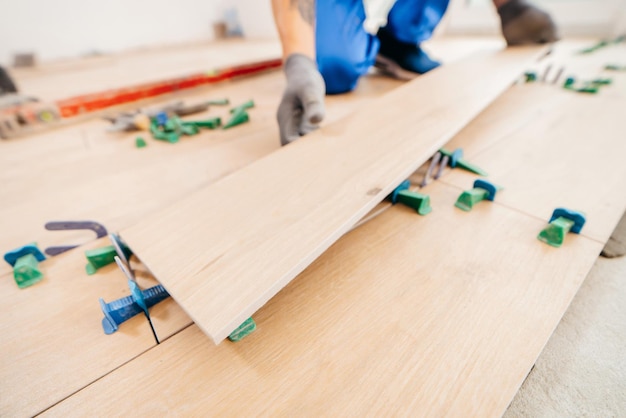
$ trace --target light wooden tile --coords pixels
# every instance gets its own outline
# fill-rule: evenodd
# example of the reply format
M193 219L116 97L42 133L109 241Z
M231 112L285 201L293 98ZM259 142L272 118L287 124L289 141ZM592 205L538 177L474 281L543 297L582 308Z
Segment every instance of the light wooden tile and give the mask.
M3 314L0 323L1 342L0 346L2 393L0 400L0 416L31 416L40 412L147 350L157 344L144 317L138 316L124 324L121 330L111 335L105 335L101 327L102 314L98 299L103 298L107 303L130 294L125 278L116 266L108 266L92 276L88 276L85 271L86 260L83 250L79 249L49 259L39 265L45 277L42 281L26 289L18 289L11 274L2 275L0 282L0 302ZM100 247L108 244L102 239L86 247ZM142 286L156 285L156 281L142 281Z
M560 319L600 251L601 244L580 236L569 236L560 250L542 244L535 237L543 222L497 204L481 204L468 214L453 207L458 189L439 183L427 187L433 202L433 213L421 218L408 208L397 206L339 240L256 314L257 331L238 343L226 343L216 346L194 325L51 409L46 416L79 416L97 405L99 414L282 416L466 416L499 417L504 411Z
M524 124L519 124L506 135L499 135L496 128L482 130L483 122L478 120L466 127L469 135L481 130L492 144L475 153L471 146L467 157L490 174L489 179L505 188L495 197L499 202L544 220L548 222L553 210L558 207L565 207L586 213L588 221L580 233L601 242L607 241L626 207L626 167L623 163L626 147L623 134L626 129L626 100L599 95L590 96L550 90L547 86L518 86L507 97L514 104L524 99L529 107L535 102L540 111ZM465 189L471 188L474 177L461 170L453 170L441 180ZM485 114L487 120L497 117L506 106L506 101L502 107L495 106ZM557 98L550 100L559 106L546 109L540 101L547 93ZM458 141L468 136L462 132ZM503 120L511 120L506 115Z
M509 86L525 65L541 55L542 47L508 49L495 54L478 54L465 61L437 69L381 97L374 107L363 109L338 123L325 127L150 217L135 226L121 231L121 236L195 322L218 344L265 303L407 177L431 155Z

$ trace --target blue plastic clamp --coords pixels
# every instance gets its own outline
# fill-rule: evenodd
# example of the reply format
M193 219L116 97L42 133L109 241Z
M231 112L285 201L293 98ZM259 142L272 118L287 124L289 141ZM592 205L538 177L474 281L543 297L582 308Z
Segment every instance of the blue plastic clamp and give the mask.
M581 212L572 210L565 208L556 208L553 213L550 219L549 224L559 217L563 217L570 220L575 222L570 231L574 233L579 234L586 221L585 215Z
M36 260L40 262L46 259L45 255L37 248L36 244L29 244L22 247L15 249L4 254L4 260L13 267L19 258L31 254L35 256Z

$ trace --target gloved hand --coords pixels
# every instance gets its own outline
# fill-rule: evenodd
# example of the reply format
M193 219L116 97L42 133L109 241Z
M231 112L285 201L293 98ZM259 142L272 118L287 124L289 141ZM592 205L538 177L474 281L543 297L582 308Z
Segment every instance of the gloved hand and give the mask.
M503 35L508 45L515 45L553 42L559 40L556 27L550 15L524 0L510 0L498 8L498 12L500 16Z
M324 106L325 84L315 62L307 56L300 54L290 54L287 59L284 66L287 81L287 85L277 112L277 117L280 133L281 144L285 145L314 130L323 118L325 113Z

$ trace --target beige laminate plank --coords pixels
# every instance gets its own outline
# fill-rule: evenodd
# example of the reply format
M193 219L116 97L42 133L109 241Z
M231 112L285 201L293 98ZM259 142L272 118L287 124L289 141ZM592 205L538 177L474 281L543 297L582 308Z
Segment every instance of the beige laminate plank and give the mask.
M253 164L176 204L121 232L122 237L147 267L200 327L218 344L265 303L417 168L431 155L509 86L527 64L537 58L545 49L532 47L476 55L470 59L439 68L383 96L372 107L364 108L338 123L325 127Z
M92 233L48 232L43 227L47 221L89 219L97 221L114 231L130 226L149 214L179 200L200 188L278 149L279 143L275 112L281 95L275 94L284 86L284 75L280 71L226 84L180 97L190 104L211 98L229 97L234 106L253 98L257 106L249 111L251 122L229 130L203 131L195 137L185 137L176 145L153 140L145 133L109 134L104 131L108 123L101 121L85 122L75 126L9 141L0 141L0 201L6 202L0 206L0 253L36 240L42 248L54 245L83 242L94 238ZM357 106L398 86L400 82L383 77L369 76L363 79L355 92L348 95L332 96L327 99L328 114L325 123L331 123L348 113ZM206 113L189 117L193 120L220 115L227 119L229 107L213 107ZM141 135L148 141L148 147L136 150L133 139ZM0 273L10 271L10 266L0 263Z
M276 40L226 40L129 51L122 53L45 63L36 67L11 70L18 86L22 92L38 97L43 100L58 100L91 93L192 75L252 62L279 58L281 54L280 43Z
M258 106L250 111L252 122L235 130L209 133L174 145L151 142L148 149L136 150L131 142L136 134L123 135L118 138L104 135L101 122L81 124L76 130L59 131L0 144L7 153L0 153L4 163L0 175L6 182L0 192L9 204L0 207L3 235L0 242L4 249L37 239L41 246L84 242L93 239L93 233L47 232L42 227L46 220L64 218L88 218L100 220L111 229L140 218L152 208L190 192L200 184L211 181L278 147L274 117L276 96L269 91L281 87L283 76L278 73L235 83L223 91L237 103L252 94ZM103 268L94 276L86 276L84 249L109 245L105 238L67 254L51 258L40 264L45 277L43 281L27 289L17 289L7 264L2 266L0 299L2 310L0 346L2 393L0 400L0 416L33 416L96 380L155 345L147 322L142 314L122 325L116 333L108 336L102 332L99 297L108 302L130 294L124 275L113 265ZM364 103L398 85L397 81L367 76L353 94L329 98L327 102L331 121L350 111L357 103ZM157 336L163 341L190 324L191 320L171 298L149 309ZM142 288L154 286L157 282L138 265L137 275ZM86 132L91 146L83 148L77 132ZM36 158L40 163L28 170L22 164Z
M427 217L419 217L410 209L398 206L343 237L254 315L259 330L238 343L215 345L194 325L46 412L46 416L80 416L97 409L101 415L220 416L403 416L498 417L503 413L594 262L603 245L581 236L571 237L560 250L542 244L534 238L543 225L541 221L497 204L478 205L470 214L453 207L459 189L438 182L427 187L435 209Z
M601 88L598 95L604 98L626 99L626 73L602 70L607 63L615 63L623 61L626 53L626 45L616 45L602 49L592 54L577 54L579 50L594 43L594 41L561 41L553 48L552 53L530 68L537 71L541 75L550 66L550 82L560 67L564 69L560 79L561 83L555 84L538 82L532 83L522 83L511 87L478 118L474 120L445 146L451 149L462 147L467 158L471 159L500 141L527 127L536 124L535 128L545 129L552 119L562 117L561 110L567 108L566 104L574 100L584 106L589 96L562 90L562 83L567 76L574 76L581 80L589 80L600 77L612 79L612 85Z
M183 139L181 143L174 145L148 140L148 148L137 150L134 146L135 136L151 137L145 133L109 134L103 132L109 123L99 120L82 122L76 125L7 141L0 141L0 201L5 202L0 208L0 253L34 240L44 247L72 242L80 243L92 238L91 234L48 232L43 229L44 222L59 219L95 219L114 231L129 226L151 211L172 203L199 188L279 148L275 113L284 83L284 76L280 70L272 73L190 91L155 102L152 106L164 105L178 100L193 103L227 96L234 105L253 98L257 106L250 111L251 123L226 131L204 131L196 137ZM199 44L181 48L168 48L142 52L90 58L80 61L68 61L46 64L34 69L14 70L18 78L35 79L45 88L53 89L69 84L54 77L65 77L72 80L83 72L90 72L93 84L84 84L82 94L110 81L126 81L105 71L114 62L145 78L136 80L144 82L155 74L153 70L155 62L165 63L171 75L180 76L193 69L192 61L204 62L202 51L212 51L211 44ZM349 94L328 96L326 100L327 113L323 124L329 124L348 114L357 106L404 83L372 73L361 79L356 90ZM454 61L466 54L494 46L494 41L476 41L439 39L431 42L431 49L445 60ZM215 106L205 113L189 117L195 119L217 116L228 117L228 109ZM255 48L256 42L226 42L236 56L241 48ZM2 262L0 274L10 270Z
M623 157L626 153L626 145L623 134L626 130L626 99L600 95L596 96L581 95L537 85L522 85L514 88L507 97L523 98L527 106L532 106L547 94L554 95L560 107L535 114L531 122L523 125L503 136L490 129L482 130L492 144L478 153L468 152L468 158L488 172L492 181L505 188L496 197L500 203L547 221L556 207L565 207L587 213L587 222L581 233L586 236L601 242L607 241L626 208L626 166L623 162ZM441 180L464 189L471 188L474 176L460 170L453 170ZM462 141L467 136L463 131L454 141ZM468 132L475 132L479 129L469 124L467 128ZM493 110L492 114L499 114L498 109Z
M79 249L50 259L39 265L45 277L39 284L20 290L15 283L11 274L0 276L0 303L3 312L0 324L0 379L2 386L0 400L0 416L33 416L154 346L156 342L145 319L139 315L123 325L123 332L105 335L101 326L102 313L97 298L103 298L107 303L130 294L125 278L116 267L110 266L91 277L85 273L86 260L83 251ZM155 286L155 280L141 280L141 287ZM104 239L93 243L87 248L107 245Z

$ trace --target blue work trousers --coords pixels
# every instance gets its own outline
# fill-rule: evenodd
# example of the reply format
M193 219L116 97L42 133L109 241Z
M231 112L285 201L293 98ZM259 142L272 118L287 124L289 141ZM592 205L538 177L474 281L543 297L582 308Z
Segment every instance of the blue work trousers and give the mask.
M327 94L341 93L353 90L360 76L364 75L374 63L379 47L379 41L377 37L366 32L363 27L366 16L362 0L316 0L316 53L318 67L326 83ZM397 0L389 14L386 27L399 42L418 44L430 38L435 28L445 13L449 0Z

